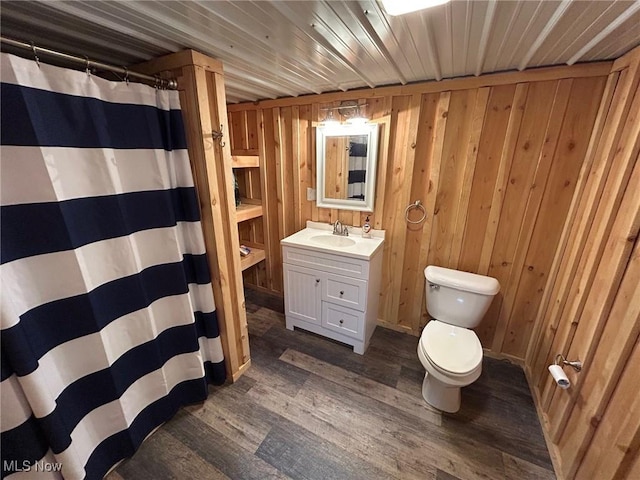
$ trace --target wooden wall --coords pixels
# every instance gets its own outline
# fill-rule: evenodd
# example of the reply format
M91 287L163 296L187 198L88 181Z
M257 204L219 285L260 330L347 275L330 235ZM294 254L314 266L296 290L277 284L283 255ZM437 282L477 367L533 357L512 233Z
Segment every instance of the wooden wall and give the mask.
M581 66L539 69L531 72L489 75L481 77L260 102L256 104L231 105L228 109L233 136L232 149L259 148L267 176L269 232L265 240L268 260L245 276L245 282L282 295L282 270L279 240L303 227L306 220L333 222L337 219L348 225L362 225L366 213L317 208L314 201L306 201L306 187L315 187L315 126L322 108L350 99L365 103L368 117L382 125L375 206L372 218L373 227L387 230L379 318L381 325L418 335L426 321L423 268L432 264L495 276L503 287L478 330L483 345L494 353L520 360L524 359L556 250L586 154L611 63L600 63ZM405 222L405 207L419 199L426 206L427 218L420 226Z
M536 322L537 327L527 355L525 368L554 459L559 479L640 479L640 395L637 388L640 383L640 243L638 239L640 220L640 163L637 158L640 147L640 47L615 62L607 82L591 140L565 224L544 290ZM567 390L560 390L553 383L547 370L557 353L572 360L579 359L585 364L581 373L565 368L573 386Z

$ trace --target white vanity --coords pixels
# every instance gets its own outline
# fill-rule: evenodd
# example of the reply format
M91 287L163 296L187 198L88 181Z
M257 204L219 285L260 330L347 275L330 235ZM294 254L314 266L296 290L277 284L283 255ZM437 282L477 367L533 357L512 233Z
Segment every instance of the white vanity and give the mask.
M355 353L364 354L376 326L381 280L384 234L382 230L371 230L372 238L362 238L360 228L349 229L349 236L332 235L332 225L309 221L306 228L282 240L286 325L291 331L296 327L352 345Z

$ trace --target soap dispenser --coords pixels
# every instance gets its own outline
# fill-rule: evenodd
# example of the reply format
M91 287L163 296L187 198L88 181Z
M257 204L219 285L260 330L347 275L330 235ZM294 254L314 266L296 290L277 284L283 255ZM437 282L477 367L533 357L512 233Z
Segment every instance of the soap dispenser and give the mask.
M367 216L365 222L362 227L362 237L365 238L371 238L371 226L369 222L369 216Z

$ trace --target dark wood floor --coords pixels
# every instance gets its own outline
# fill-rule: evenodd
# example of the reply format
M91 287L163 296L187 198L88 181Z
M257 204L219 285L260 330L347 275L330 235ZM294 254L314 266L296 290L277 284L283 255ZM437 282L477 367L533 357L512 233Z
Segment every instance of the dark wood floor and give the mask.
M521 369L505 361L485 359L481 378L462 392L462 409L456 414L441 414L426 405L421 396L421 384L424 372L416 354L417 338L378 327L364 356L354 354L351 348L309 333L285 330L281 300L247 290L247 299L252 367L235 384L212 388L205 404L186 407L147 440L133 458L122 463L106 479L267 479L272 478L315 479L434 479L439 480L504 479L515 480L555 478L531 397Z

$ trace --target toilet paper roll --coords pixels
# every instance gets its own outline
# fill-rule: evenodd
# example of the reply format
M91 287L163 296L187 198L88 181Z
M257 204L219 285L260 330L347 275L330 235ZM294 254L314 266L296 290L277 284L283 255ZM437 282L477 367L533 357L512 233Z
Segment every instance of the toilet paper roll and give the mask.
M570 382L567 376L564 371L560 365L550 365L548 368L554 380L559 387L563 389L568 389L570 386Z

